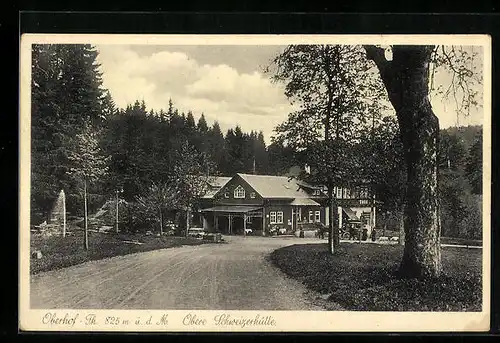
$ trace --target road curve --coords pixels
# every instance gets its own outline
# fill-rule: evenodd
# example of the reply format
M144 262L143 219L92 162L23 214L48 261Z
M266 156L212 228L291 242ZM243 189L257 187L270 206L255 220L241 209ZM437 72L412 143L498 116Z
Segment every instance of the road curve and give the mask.
M30 308L45 309L185 309L212 310L319 310L323 309L313 295L300 283L288 278L268 261L267 257L274 249L291 244L320 243L317 239L276 238L256 237L228 237L228 244L212 244L165 249L88 262L80 265L31 276L30 289Z

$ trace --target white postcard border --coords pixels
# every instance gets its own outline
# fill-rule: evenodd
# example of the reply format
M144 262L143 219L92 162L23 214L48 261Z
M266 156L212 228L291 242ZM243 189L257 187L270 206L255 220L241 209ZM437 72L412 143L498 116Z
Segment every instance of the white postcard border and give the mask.
M490 323L490 260L491 252L490 231L491 140L491 37L484 35L159 35L59 34L24 34L21 39L20 56L20 166L19 261L19 329L29 331L105 331L204 332L208 331L305 332L360 332L383 331L387 332L488 331ZM387 312L313 311L242 311L160 310L77 310L71 309L37 310L29 308L30 276L29 272L30 254L30 171L31 45L35 43L137 44L168 45L275 45L302 44L377 44L381 45L400 44L444 44L449 45L471 45L484 47L483 139L483 312L466 312L462 313L448 312ZM238 325L217 325L216 315L228 315L232 318L254 319L254 324ZM186 315L206 319L205 325L185 325ZM96 325L88 322L94 314ZM109 317L120 319L110 321Z

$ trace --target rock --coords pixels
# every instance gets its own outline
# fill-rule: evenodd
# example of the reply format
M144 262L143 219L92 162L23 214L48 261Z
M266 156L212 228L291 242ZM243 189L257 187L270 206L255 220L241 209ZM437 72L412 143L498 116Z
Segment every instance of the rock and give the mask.
M42 252L40 250L36 250L32 252L32 258L39 259L41 259L43 256Z
M328 294L323 294L319 296L320 298L320 299L324 300L328 300L331 295L331 293L326 293Z

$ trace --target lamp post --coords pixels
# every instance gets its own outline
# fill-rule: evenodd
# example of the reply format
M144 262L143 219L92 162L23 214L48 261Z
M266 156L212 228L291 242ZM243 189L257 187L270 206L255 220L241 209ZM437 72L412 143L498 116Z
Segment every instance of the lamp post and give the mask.
M119 194L123 193L123 188L121 187L116 189L116 209L115 224L115 228L117 235L119 232Z

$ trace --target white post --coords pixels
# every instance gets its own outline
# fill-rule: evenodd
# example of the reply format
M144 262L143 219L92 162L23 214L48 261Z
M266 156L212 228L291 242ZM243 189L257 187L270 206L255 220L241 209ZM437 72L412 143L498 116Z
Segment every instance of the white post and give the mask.
M86 179L84 176L84 246L85 250L88 250L88 245L89 247L88 240L88 222L87 203L87 186Z
M66 235L66 209L65 194L63 189L61 192L63 204L63 237L67 236Z
M265 208L263 205L262 216L262 236L265 236L266 226L266 213Z
M342 227L342 207L339 206L338 209L338 225L339 231Z
M118 215L119 207L119 203L118 188L116 191L116 209L115 222L116 232L118 235L119 231L119 219Z

